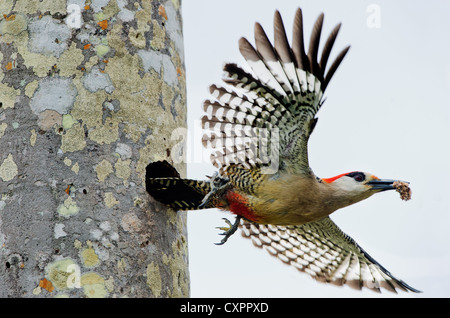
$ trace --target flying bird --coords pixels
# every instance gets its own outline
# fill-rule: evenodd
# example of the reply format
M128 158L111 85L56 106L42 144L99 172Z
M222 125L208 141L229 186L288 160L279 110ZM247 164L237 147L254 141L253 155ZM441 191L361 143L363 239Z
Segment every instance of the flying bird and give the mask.
M239 39L239 49L251 70L245 70L232 62L224 65L224 85L210 85L210 92L213 98L205 101L202 122L204 146L212 151L211 162L219 171L205 180L183 179L167 161L151 162L146 169L146 190L155 199L177 210L191 210L217 208L231 212L237 216L234 224L225 219L228 226L222 227L224 238L219 244L223 244L238 229L258 247L263 247L271 254L322 282L338 285L346 284L357 289L368 288L379 292L382 288L392 291L400 290L420 292L394 276L340 229L328 216L335 211L368 198L376 193L388 190L397 190L405 201L412 196L408 183L399 180L381 179L368 172L354 171L327 178L316 177L309 165L307 146L309 138L317 123L316 115L324 101L323 95L333 76L349 50L350 46L345 47L327 68L330 54L342 24L337 25L328 36L319 55L319 47L324 15L319 16L313 27L307 51L304 42L302 10L298 8L294 21L292 42L289 44L280 12L276 11L274 17L274 44L271 43L261 25L255 23L255 46L245 38Z

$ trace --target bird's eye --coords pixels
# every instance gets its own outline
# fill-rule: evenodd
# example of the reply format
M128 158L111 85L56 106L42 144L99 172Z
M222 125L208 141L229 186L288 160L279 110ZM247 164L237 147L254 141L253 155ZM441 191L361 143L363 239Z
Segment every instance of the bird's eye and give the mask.
M365 174L361 172L354 172L350 173L346 176L352 177L355 181L360 182L364 181L365 179Z

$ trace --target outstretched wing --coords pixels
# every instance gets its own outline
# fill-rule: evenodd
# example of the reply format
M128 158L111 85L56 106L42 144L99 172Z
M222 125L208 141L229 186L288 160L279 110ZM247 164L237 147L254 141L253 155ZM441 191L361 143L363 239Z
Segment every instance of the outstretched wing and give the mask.
M396 288L406 291L419 292L402 281L396 278L368 254L351 238L341 231L330 218L326 218L300 226L285 226L263 225L250 222L246 220L241 220L242 235L251 239L255 246L264 248L271 254L277 257L284 262L292 265L301 271L306 272L318 281L341 285L346 284L356 289L361 289L363 286L379 292L381 287L396 293Z
M210 91L216 100L207 100L204 104L205 116L201 119L204 131L203 144L213 149L211 159L216 168L238 163L247 168L258 166L266 167L274 165L282 169L289 165L295 171L306 173L310 172L308 161L307 142L316 122L315 116L321 105L323 93L334 73L350 47L343 49L330 67L326 69L331 50L340 28L340 24L333 29L324 46L320 60L318 60L319 45L324 15L322 13L316 21L311 36L308 54L304 50L302 12L299 8L296 14L294 23L292 47L289 45L280 12L276 11L274 18L274 47L270 42L260 24L255 25L255 48L243 37L239 42L240 51L253 71L252 75L235 64L225 64L224 69L226 78L224 80L230 87L211 86Z

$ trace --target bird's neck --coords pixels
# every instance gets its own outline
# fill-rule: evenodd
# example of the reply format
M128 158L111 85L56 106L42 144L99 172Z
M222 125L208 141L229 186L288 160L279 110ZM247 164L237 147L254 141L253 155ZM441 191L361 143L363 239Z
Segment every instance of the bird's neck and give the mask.
M323 182L319 182L319 186L318 188L324 201L324 205L326 205L327 209L334 211L347 206L351 205L367 198L372 194L366 191L364 192L358 193L348 189L337 181L331 182L329 183L321 181Z

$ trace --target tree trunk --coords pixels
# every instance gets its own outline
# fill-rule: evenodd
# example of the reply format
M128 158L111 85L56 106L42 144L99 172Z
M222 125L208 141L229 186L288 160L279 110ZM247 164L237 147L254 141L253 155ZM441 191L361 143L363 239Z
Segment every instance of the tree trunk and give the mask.
M42 1L2 0L0 4L0 224L0 297L189 297L189 278L187 264L186 214L168 210L154 201L145 191L145 168L148 162L165 159L170 161L183 150L179 140L172 140L171 135L175 128L186 127L185 85L180 0L46 0ZM185 175L185 165L176 163L177 169Z

